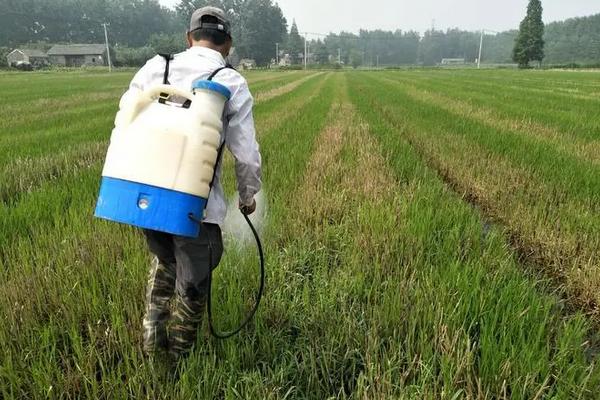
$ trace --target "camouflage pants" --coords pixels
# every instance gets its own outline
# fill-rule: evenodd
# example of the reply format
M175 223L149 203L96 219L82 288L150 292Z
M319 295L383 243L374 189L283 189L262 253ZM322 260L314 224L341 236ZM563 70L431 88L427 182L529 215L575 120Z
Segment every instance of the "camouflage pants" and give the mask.
M205 309L207 300L209 272L217 266L221 258L223 251L221 231L218 225L204 224L200 237L194 239L186 238L158 232L146 230L144 232L150 250L155 256L152 262L148 282L145 312L143 323L144 331L143 340L145 353L150 354L167 350L177 358L190 352L195 342Z

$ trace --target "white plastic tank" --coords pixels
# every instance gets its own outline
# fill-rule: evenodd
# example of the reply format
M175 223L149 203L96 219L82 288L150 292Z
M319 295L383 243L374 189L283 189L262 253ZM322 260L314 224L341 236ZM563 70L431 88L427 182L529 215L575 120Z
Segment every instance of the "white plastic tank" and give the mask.
M202 219L211 188L223 126L222 118L224 107L231 94L226 87L215 82L202 80L195 82L191 93L168 85L159 85L139 94L136 98L123 106L117 115L105 164L100 194L96 210L96 216L105 219L135 226L183 236L196 237L199 233L199 224L190 218ZM190 101L189 108L164 100L174 97Z

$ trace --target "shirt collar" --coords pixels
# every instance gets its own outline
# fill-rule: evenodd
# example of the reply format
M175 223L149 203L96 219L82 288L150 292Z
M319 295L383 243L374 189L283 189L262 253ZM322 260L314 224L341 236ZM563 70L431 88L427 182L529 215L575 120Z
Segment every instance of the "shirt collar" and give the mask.
M203 56L213 60L225 66L226 62L221 53L215 50L206 47L198 46L191 46L187 51L191 53Z

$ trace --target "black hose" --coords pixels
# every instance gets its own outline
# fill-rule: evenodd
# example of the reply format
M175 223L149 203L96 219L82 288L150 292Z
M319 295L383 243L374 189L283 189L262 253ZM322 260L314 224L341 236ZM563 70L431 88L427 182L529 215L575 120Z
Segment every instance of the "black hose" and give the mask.
M208 281L207 307L209 327L211 334L218 339L228 339L239 333L248 325L255 315L260 305L261 300L263 296L265 284L265 271L263 247L258 233L248 216L243 214L245 219L249 226L252 232L256 242L260 261L260 286L256 296L256 302L254 307L239 327L233 331L226 333L218 332L215 328L212 315L212 270L213 266L212 249L212 245L209 238L209 259L210 263Z

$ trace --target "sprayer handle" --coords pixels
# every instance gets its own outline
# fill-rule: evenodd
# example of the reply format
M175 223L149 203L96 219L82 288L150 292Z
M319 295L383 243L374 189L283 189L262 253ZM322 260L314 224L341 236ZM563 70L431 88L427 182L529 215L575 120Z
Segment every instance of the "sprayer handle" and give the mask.
M194 101L194 96L191 92L179 89L173 86L169 85L156 85L146 90L143 95L146 101L152 102L160 97L165 94L169 96L179 96L191 101Z
M167 95L168 97L175 96L179 96L193 102L195 96L191 92L179 89L170 85L155 85L141 93L134 104L129 107L122 109L117 118L116 124L120 126L127 126L136 118L139 113L163 95Z

